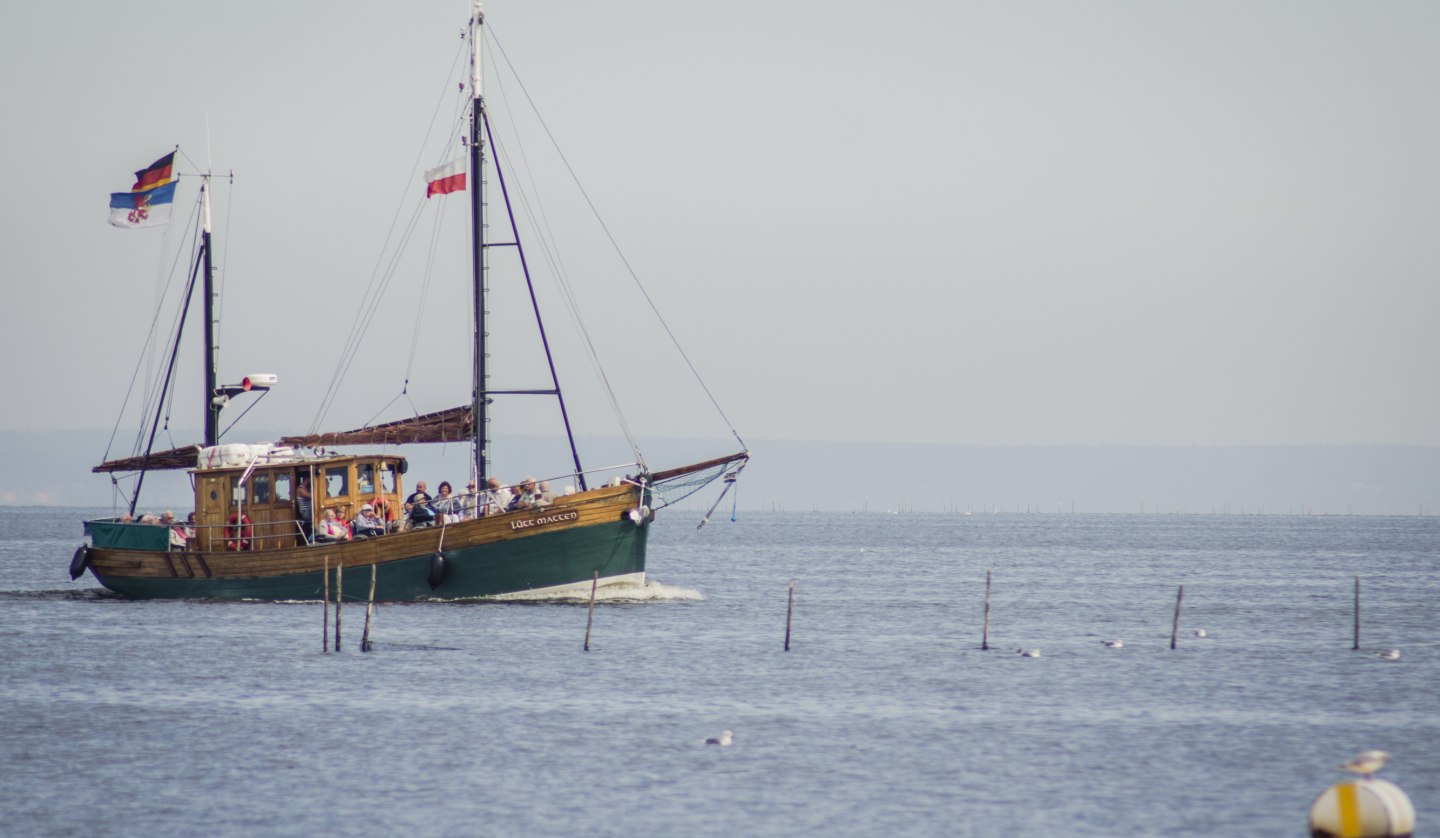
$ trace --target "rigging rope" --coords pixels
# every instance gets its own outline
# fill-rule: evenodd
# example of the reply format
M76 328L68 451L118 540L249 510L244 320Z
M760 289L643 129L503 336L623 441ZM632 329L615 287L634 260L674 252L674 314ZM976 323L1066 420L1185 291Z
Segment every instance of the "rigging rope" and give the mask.
M351 328L338 359L335 370L320 403L310 429L310 433L317 433L336 398L363 341L364 337L395 274L399 256L415 229L424 206L423 197L416 203L410 219L400 236L394 252L390 251L404 206L414 187L414 175L418 171L448 93L450 79L454 76L456 67L467 51L463 40L446 71L446 83L436 104L430 124L406 180L391 225L383 242Z
M511 182L516 185L516 192L524 210L522 216L530 220L541 254L554 277L567 313L584 347L597 378L600 382L617 423L635 455L637 464L644 466L644 457L619 401L584 320L579 302L552 229L524 145L518 139L517 125L499 66L491 61L500 98L507 115L505 123L516 138L515 146L519 151L519 161L525 167L524 176L530 187L529 193L520 187L522 174L516 170L516 160L504 148L501 139L494 139L496 165L504 165L511 174ZM535 197L532 205L530 195Z
M106 447L103 459L108 460L130 399L134 394L141 367L145 365L148 355L147 349L153 340L163 306L156 304L149 328L141 344L142 348L114 426ZM144 436L149 413L148 406L152 403L146 386L147 393L142 397L141 414L141 424L131 454L138 454L140 441ZM179 263L180 255L177 251L165 288L165 297L173 281L176 268ZM198 206L198 200L192 207L192 215L186 222L187 228L195 219ZM160 255L163 263L164 253Z
M640 280L588 194L528 92L498 38L493 25L487 25L486 30L489 36L513 73L520 88L540 124L600 226L646 302L715 409L742 447L747 447L724 411L699 374L697 370Z
M541 244L541 251L555 278L567 311L585 348L590 361L618 423L636 457L637 462L643 465L644 459L635 436L624 413L581 313L581 307L559 257L558 250L551 236L537 229L536 238ZM513 161L501 145L501 141L496 139L496 161L512 172L512 178L516 178ZM527 217L534 218L538 214L530 207L529 196L523 191L519 191L517 196Z
M441 201L436 210L429 247L427 251L425 265L423 269L409 356L404 375L405 387L408 391L408 382L413 370L416 355L417 355L423 317L432 283L434 261L443 224L446 202Z

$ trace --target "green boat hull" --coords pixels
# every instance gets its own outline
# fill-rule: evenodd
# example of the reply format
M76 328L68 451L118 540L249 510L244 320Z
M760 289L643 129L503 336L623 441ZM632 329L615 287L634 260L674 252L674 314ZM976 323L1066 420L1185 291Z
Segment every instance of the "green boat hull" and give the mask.
M587 588L598 571L600 581L643 581L648 526L636 526L626 521L599 524L444 551L444 568L440 584L433 589L429 583L433 553L373 564L346 566L340 582L344 600L365 601L369 595L371 568L375 567L376 601L455 600L536 591L562 593L565 587ZM321 598L326 585L324 571L244 578L157 578L95 573L98 581L108 589L135 599L190 598L233 600L312 600ZM333 567L329 571L332 600L336 596L337 573Z

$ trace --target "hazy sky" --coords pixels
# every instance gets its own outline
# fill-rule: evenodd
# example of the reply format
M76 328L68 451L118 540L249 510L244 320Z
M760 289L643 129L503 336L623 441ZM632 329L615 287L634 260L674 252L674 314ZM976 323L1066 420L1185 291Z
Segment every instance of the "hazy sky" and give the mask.
M495 32L597 207L723 407L746 437L1008 444L1176 444L1401 443L1440 446L1440 4L1292 2L503 2L486 4ZM251 416L260 428L309 428L395 216L408 217L422 193L416 170L459 154L451 121L466 2L6 3L0 9L6 187L1 194L0 429L108 428L115 420L155 305L194 205L195 180L181 183L172 235L108 227L107 196L176 143L199 166L208 158L236 180L217 189L216 212L225 283L222 378L276 372L283 383ZM441 199L427 207L327 428L464 403L468 395L466 200L446 201L413 364L409 363L426 260ZM726 428L691 382L556 168L526 145L564 261L631 423L642 436L725 436ZM508 256L497 254L495 386L542 386ZM548 318L579 425L594 434L615 432L563 309ZM174 424L199 426L194 351L183 366ZM497 434L542 427L514 399L498 406ZM489 95L497 127L524 103L509 80ZM543 304L556 298L538 252L533 256Z

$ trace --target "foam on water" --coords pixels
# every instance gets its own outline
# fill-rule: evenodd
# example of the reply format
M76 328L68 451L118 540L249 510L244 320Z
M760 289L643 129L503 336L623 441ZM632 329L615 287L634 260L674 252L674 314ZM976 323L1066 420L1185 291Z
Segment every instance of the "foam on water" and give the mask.
M704 597L699 591L689 588L667 585L649 578L643 585L617 584L599 586L595 592L596 603L631 603L693 601L703 601ZM521 592L481 598L474 601L503 602L530 602L589 603L590 590L586 585L583 590L572 589L560 592Z

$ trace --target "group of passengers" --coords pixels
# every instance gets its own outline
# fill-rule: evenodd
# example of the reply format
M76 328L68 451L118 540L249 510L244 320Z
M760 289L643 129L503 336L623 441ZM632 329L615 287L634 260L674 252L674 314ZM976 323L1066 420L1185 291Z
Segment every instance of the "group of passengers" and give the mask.
M177 521L172 511L167 510L159 516L146 512L136 517L127 512L118 519L118 523L127 524L133 523L168 527L169 531L169 550L185 551L195 533L195 513L190 511L184 524Z
M333 508L326 508L321 519L312 529L309 522L313 502L308 483L303 474L298 482L295 501L296 511L307 541L320 542L347 541L357 537L373 537L392 532L458 522L518 510L541 508L552 504L556 497L547 483L528 476L517 485L504 485L497 477L490 477L482 493L472 479L463 494L456 494L448 481L442 481L435 496L429 495L425 481L418 481L415 490L405 501L403 517L396 521L382 499L377 501L381 508L370 502L363 503L353 520L347 521ZM169 527L170 550L186 550L195 535L195 512L190 512L185 523L178 522L170 510L158 516L147 512L135 517L128 513L120 517L119 523L135 523ZM566 488L566 494L573 493L573 488Z
M547 483L528 476L516 486L504 486L498 478L490 477L485 491L479 492L474 481L467 484L465 493L457 494L449 481L441 481L436 495L430 495L425 481L417 481L415 491L406 499L400 520L388 520L387 510L369 502L363 503L353 520L347 521L332 508L325 508L322 519L314 527L313 542L347 541L357 537L372 537L394 532L458 522L515 510L534 509L550 505L556 497Z
M528 476L516 486L506 486L496 476L488 479L485 491L477 491L477 485L473 480L467 484L465 493L457 495L448 481L440 482L437 496L431 496L424 481L417 482L415 491L407 498L404 506L406 523L411 528L458 522L516 510L540 508L552 504L556 497L545 481L537 482L534 477Z

